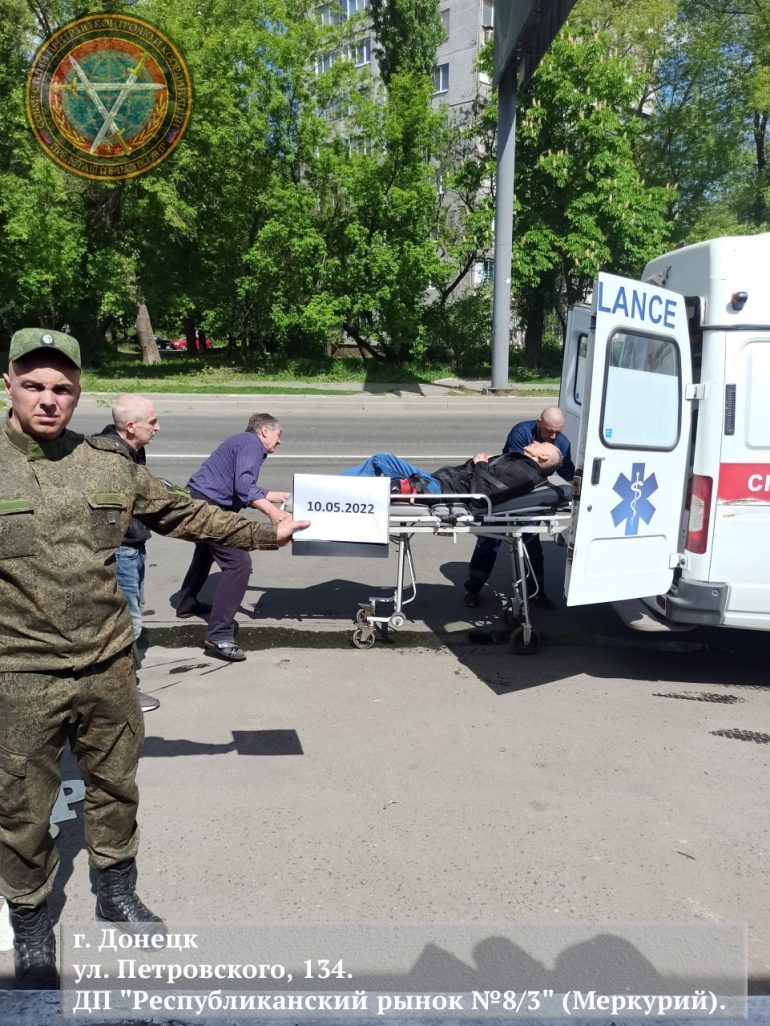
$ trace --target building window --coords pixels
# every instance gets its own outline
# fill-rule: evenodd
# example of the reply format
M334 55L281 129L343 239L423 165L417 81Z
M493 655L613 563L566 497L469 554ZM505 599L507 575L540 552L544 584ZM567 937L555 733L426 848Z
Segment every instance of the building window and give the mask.
M356 67L361 67L369 65L371 58L371 39L368 37L360 42L351 46L349 50L349 57L354 63Z
M345 137L345 143L348 155L371 156L375 153L373 141L367 137L359 136L353 138Z
M319 16L322 25L336 25L340 20L340 10L337 5L329 4L325 4L320 9Z
M450 11L448 7L440 11L441 22L444 32L444 40L448 39L450 30Z
M341 0L341 10L343 19L348 19L352 17L356 14L364 12L368 7L368 0Z
M481 24L483 29L492 29L494 26L494 0L482 0L482 7Z
M473 266L473 284L477 286L494 281L494 259L485 259L480 261L476 261Z
M336 55L334 51L330 51L320 56L316 59L316 75L318 76L331 69L336 62Z
M449 87L449 64L445 63L434 68L433 75L433 91L434 95L447 92Z

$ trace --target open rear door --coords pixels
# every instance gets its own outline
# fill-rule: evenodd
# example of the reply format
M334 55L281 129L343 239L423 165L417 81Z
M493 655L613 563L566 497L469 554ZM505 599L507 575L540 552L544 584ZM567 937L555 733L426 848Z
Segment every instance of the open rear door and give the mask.
M668 592L678 560L677 550L689 444L690 400L684 396L691 379L691 360L684 297L658 287L601 273L595 287L593 307L595 326L587 348L581 424L574 483L575 498L568 547L565 593L568 606L641 597Z
M559 406L565 416L565 424L562 432L570 442L572 452L577 453L578 449L580 424L584 399L588 341L591 334L592 311L588 306L578 305L569 308L564 344L564 350L559 399Z

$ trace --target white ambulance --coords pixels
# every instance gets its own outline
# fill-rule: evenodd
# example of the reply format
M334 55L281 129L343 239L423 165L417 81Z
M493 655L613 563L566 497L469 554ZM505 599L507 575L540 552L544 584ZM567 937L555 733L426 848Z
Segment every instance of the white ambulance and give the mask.
M572 524L568 541L565 592L568 605L640 598L661 625L705 625L770 630L770 233L751 236L722 238L677 249L647 264L641 282L600 273L590 307L574 307L568 321L560 399L576 467Z

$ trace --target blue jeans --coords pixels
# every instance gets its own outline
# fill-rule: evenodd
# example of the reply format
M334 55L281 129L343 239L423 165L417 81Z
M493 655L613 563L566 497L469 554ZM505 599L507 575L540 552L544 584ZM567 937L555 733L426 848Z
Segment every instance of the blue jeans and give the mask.
M133 628L134 640L138 638L142 630L144 605L145 551L129 546L120 546L116 551L116 563L117 581L125 596Z
M427 492L435 494L440 494L442 490L439 482L431 475L424 470L400 458L394 454L386 452L380 452L374 454L354 467L348 468L339 473L348 476L385 476L395 480L399 480L417 474L426 479Z

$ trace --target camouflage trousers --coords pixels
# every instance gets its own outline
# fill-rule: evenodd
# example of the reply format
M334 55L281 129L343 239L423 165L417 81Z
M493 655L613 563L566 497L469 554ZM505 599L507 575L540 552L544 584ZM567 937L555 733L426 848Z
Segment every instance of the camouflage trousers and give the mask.
M0 894L18 903L35 906L48 899L60 859L48 825L60 786L60 758L67 742L78 762L85 786L84 829L90 865L98 870L135 855L138 847L136 770L144 739L143 717L139 707L132 654L130 648L113 659L76 673L0 672Z

